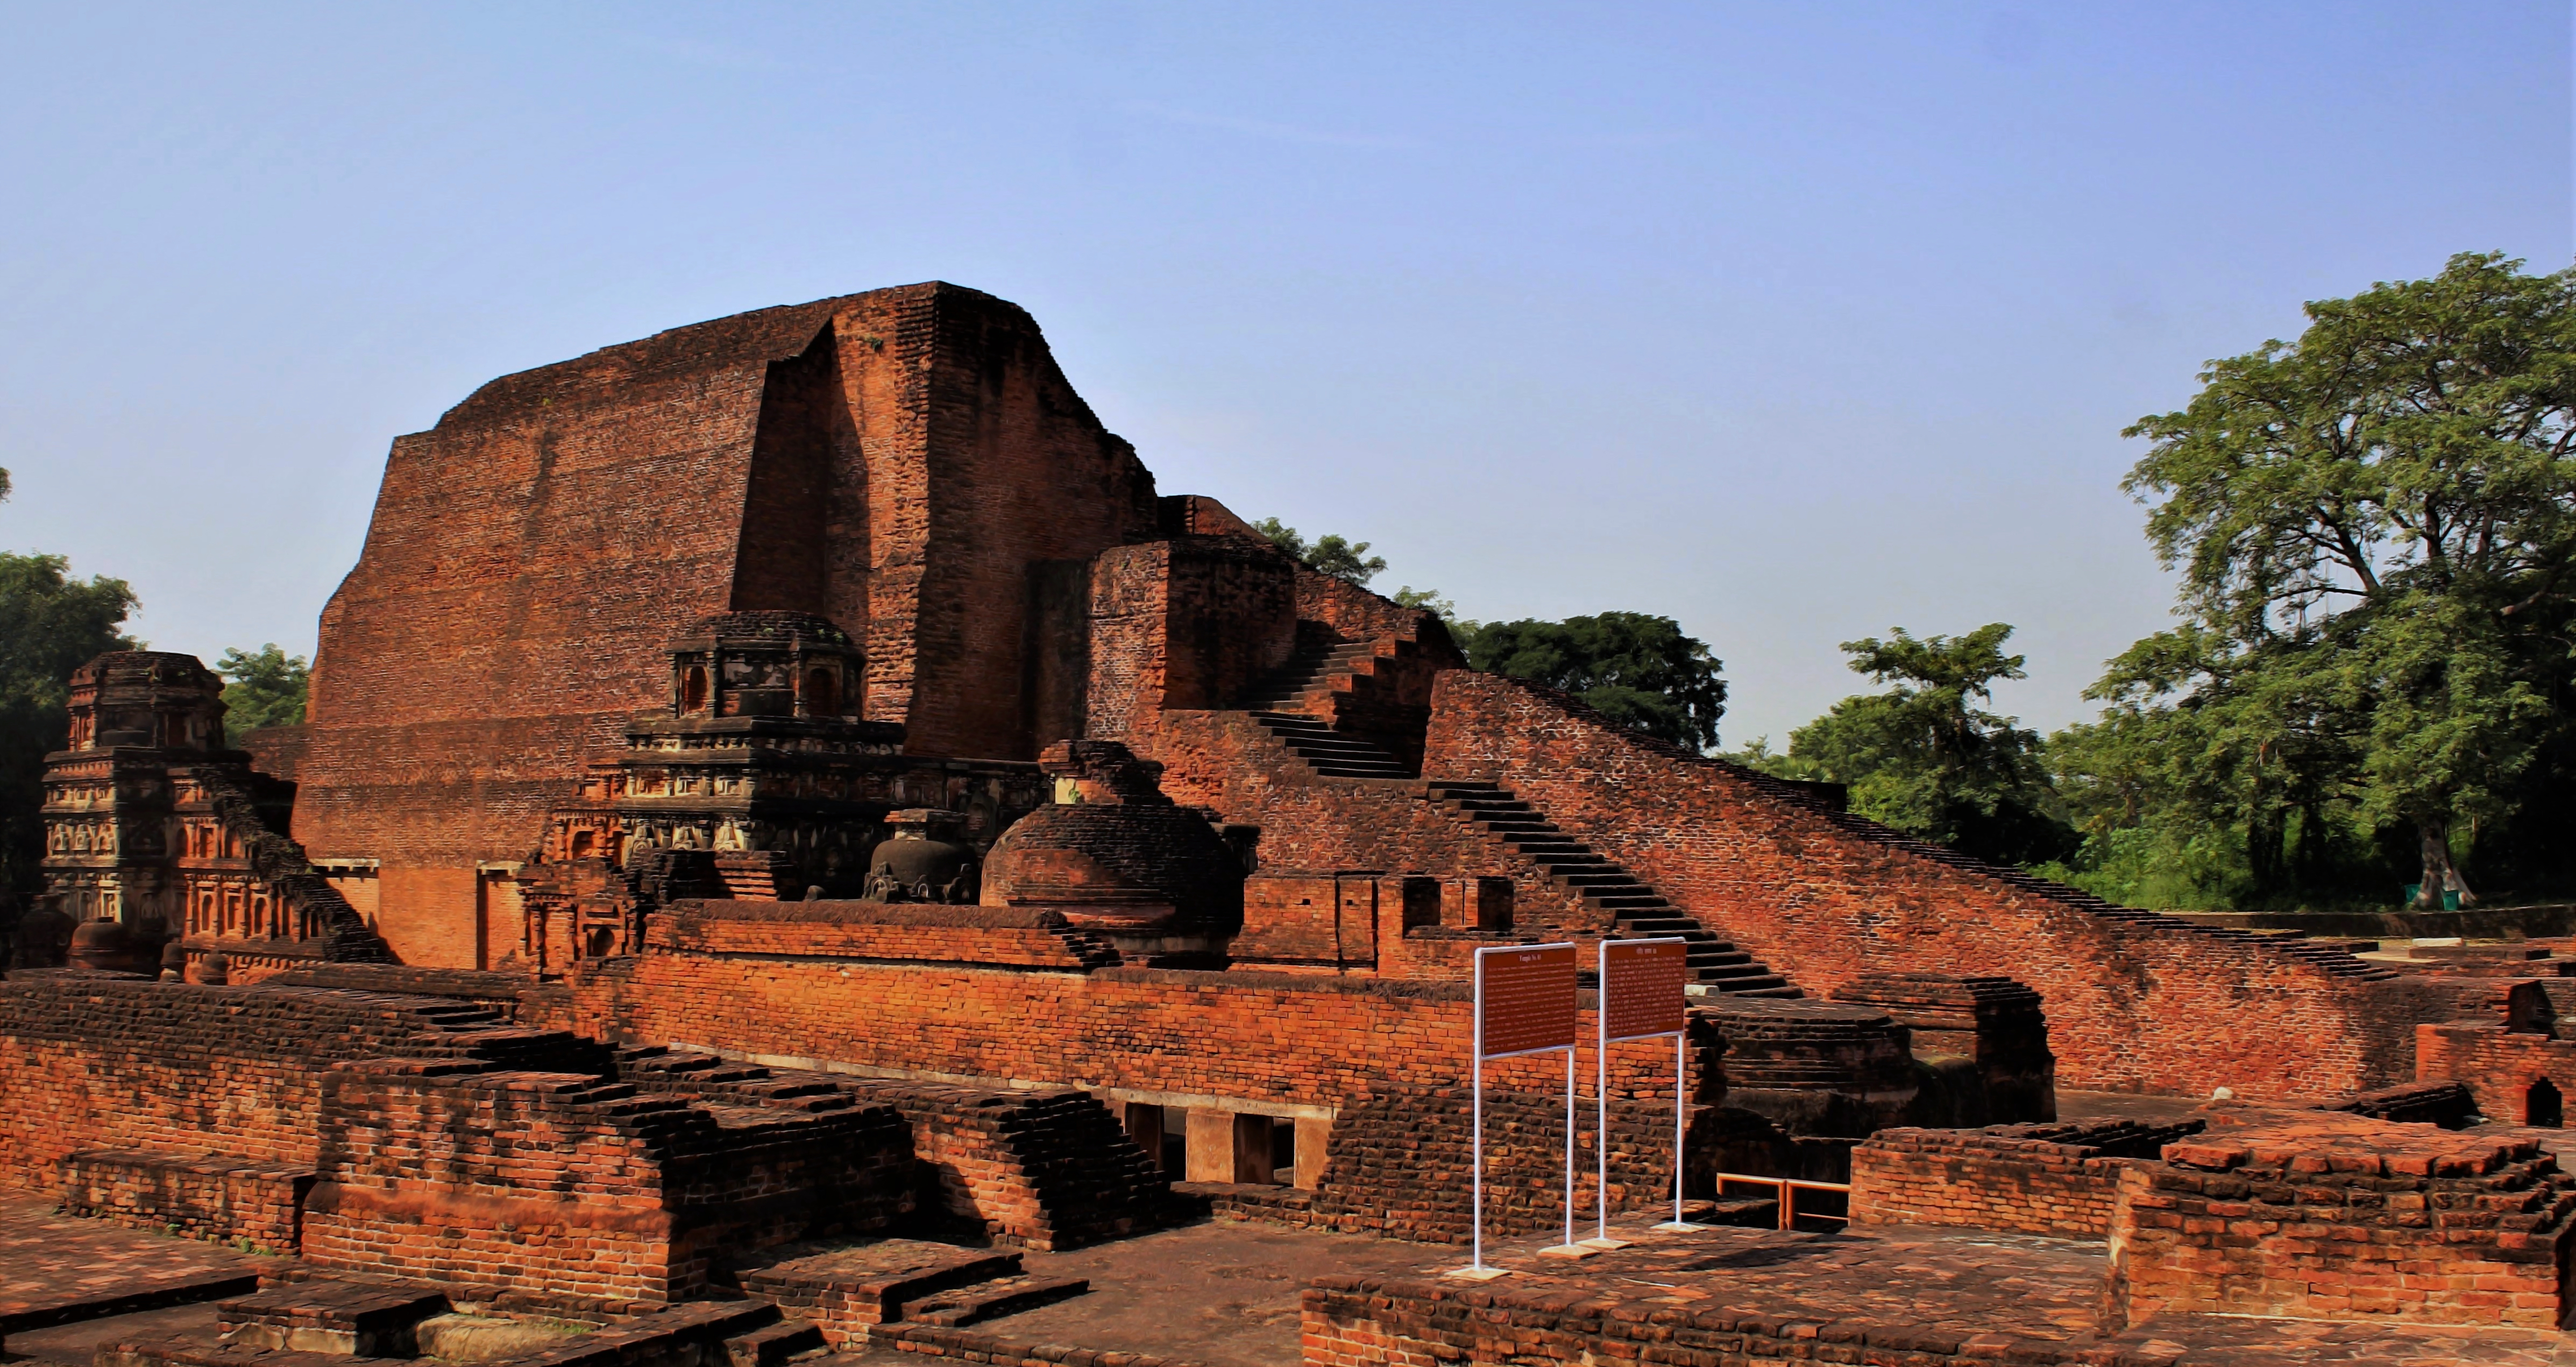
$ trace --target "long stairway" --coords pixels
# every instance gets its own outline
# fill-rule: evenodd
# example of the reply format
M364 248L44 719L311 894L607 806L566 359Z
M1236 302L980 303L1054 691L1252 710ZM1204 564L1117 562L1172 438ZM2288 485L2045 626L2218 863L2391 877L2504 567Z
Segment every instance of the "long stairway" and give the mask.
M1613 920L1630 937L1678 937L1690 942L1686 957L1696 980L1723 994L1798 999L1803 993L1765 965L1712 932L1622 866L1570 836L1526 802L1494 782L1436 780L1427 785L1432 799L1457 811L1540 866L1552 882L1574 892Z

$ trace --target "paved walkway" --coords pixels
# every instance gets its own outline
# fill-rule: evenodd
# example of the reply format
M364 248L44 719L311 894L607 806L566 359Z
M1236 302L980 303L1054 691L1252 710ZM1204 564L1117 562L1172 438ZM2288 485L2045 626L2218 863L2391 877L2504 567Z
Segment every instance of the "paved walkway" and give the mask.
M245 1254L203 1242L57 1214L53 1198L10 1192L0 1199L0 1335L114 1313L203 1300L255 1288L259 1271L283 1266L283 1260Z

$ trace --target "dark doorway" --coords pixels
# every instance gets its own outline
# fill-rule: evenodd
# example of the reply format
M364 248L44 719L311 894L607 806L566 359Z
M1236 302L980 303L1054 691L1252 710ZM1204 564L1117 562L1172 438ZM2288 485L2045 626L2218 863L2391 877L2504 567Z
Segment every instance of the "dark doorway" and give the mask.
M2563 1128L2563 1095L2548 1078L2542 1078L2534 1081L2526 1092L2524 1124L2531 1127Z

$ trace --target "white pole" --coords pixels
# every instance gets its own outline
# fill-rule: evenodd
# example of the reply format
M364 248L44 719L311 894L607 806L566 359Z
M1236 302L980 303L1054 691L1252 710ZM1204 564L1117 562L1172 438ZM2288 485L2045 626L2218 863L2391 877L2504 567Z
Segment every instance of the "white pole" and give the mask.
M1484 1054L1482 1033L1484 997L1484 958L1479 954L1475 964L1471 1075L1473 1129L1472 1152L1473 1184L1472 1210L1473 1242L1472 1268L1480 1272L1483 1268L1481 1253L1482 1160L1481 1147L1481 1065Z
M1676 1141L1674 1151L1675 1170L1674 1189L1674 1224L1683 1223L1683 1196L1686 1080L1687 1072L1687 1030L1685 1017L1685 1029L1676 1035Z
M1606 1105L1607 1061L1608 958L1609 940L1598 941L1598 962L1596 1000L1596 1069L1597 1085L1596 1152L1597 1164L1596 1185L1597 1239L1606 1240L1606 1167L1607 1139Z
M1575 1094L1578 1050L1570 1044L1566 1050L1565 1122L1567 1127L1565 1157L1564 1246L1573 1246L1573 1204L1575 1185Z

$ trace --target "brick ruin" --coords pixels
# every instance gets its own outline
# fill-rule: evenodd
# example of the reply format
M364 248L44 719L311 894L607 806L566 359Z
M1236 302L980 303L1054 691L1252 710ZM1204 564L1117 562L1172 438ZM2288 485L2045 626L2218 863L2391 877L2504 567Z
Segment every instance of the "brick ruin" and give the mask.
M1577 1116L1578 1204L1636 1213L1669 1201L1675 1168L1705 1219L1994 1230L2100 1242L2113 1320L2218 1312L2554 1328L2566 1307L2571 1197L2548 1139L2576 1073L2548 983L2468 963L2404 972L2329 943L2216 929L2120 906L1904 837L1843 811L1833 789L1785 782L1627 732L1552 691L1468 669L1440 619L1298 565L1212 498L1169 494L1070 389L1026 313L972 290L927 284L742 314L495 381L392 450L364 553L325 611L306 723L228 736L217 678L189 656L102 655L73 679L71 747L47 761L46 906L21 924L0 995L0 1176L97 1218L288 1251L319 1271L413 1279L467 1298L612 1314L755 1288L843 1345L881 1332L913 1289L1022 1276L1008 1254L1124 1239L1210 1215L1437 1244L1463 1243L1472 952L1497 945L1654 935L1689 941L1689 1112L1676 1156L1669 1042L1614 1045L1608 1126ZM1489 1233L1536 1234L1564 1218L1559 1061L1489 1069ZM1309 1294L1312 1360L1393 1361L1460 1347L1449 1293L1351 1284ZM2058 1089L2240 1099L2176 1123L2059 1120ZM1556 1352L1631 1335L1618 1314L1564 1312L1511 1349ZM1848 1190L1834 1210L1745 1196L1747 1175ZM2337 1261L2336 1238L2399 1251Z

